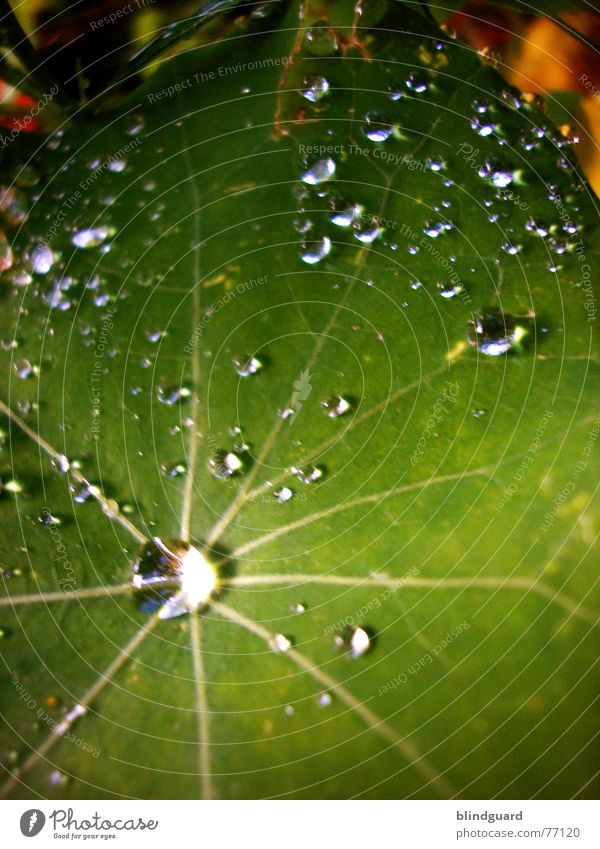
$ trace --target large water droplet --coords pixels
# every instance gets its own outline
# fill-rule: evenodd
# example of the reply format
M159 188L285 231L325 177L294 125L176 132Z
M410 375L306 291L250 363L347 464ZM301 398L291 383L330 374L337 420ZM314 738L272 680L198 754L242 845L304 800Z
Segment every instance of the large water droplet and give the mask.
M335 54L338 50L339 45L335 31L330 28L326 21L320 21L306 31L303 40L303 46L306 51L312 55L321 56L325 56Z
M359 659L365 655L372 647L372 636L366 628L359 626L352 626L345 629L342 633L335 636L334 643L340 650L349 655L354 659Z
M240 456L233 451L228 451L221 449L217 449L212 453L207 462L207 466L212 475L220 479L224 479L229 478L238 473L243 469L243 462Z
M322 99L329 91L330 85L327 79L321 75L309 74L303 81L303 89L302 93L305 99L313 103L315 103Z
M234 358L233 361L234 368L237 374L241 377L247 377L257 373L262 367L262 362L254 356L245 354Z
M508 314L496 308L489 308L473 315L468 336L469 342L484 354L491 356L498 356L507 352L516 341L516 331L514 318Z
M308 185L318 185L332 178L336 170L336 164L332 158L328 157L316 161L311 167L302 174L301 180Z
M326 235L320 241L303 242L301 248L301 254L300 254L302 261L310 265L318 263L330 253L331 249L331 240Z
M370 140L374 142L384 142L389 138L393 131L393 127L379 112L370 112L365 115L364 122L362 129L365 136Z
M105 225L93 228L85 229L78 231L71 239L72 243L77 247L84 249L89 249L101 245L107 239L114 235L116 231L115 228Z
M337 418L347 413L351 408L351 402L342 396L338 395L334 395L326 399L321 402L321 408L329 418Z
M194 611L207 602L216 587L216 572L203 553L196 548L180 540L165 540L155 537L152 541L145 545L134 564L132 582L135 588L143 591L140 608L147 612L157 612L160 619L168 619Z

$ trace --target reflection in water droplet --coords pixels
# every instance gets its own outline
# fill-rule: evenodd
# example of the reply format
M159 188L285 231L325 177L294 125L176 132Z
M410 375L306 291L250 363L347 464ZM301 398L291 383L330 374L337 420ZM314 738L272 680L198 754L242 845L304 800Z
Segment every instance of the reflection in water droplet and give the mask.
M271 638L270 645L273 650L277 652L286 652L290 649L292 645L292 641L287 637L281 633L277 633Z
M303 46L306 51L312 55L321 56L331 55L337 52L338 48L338 40L335 31L330 28L326 21L320 21L306 31L303 40Z
M447 299L451 299L462 292L463 288L461 284L454 284L447 282L438 282L437 286L439 293L443 298Z
M336 165L333 159L327 157L317 161L307 170L301 175L301 180L308 185L318 185L332 178L336 170Z
M327 692L323 692L317 696L317 703L320 707L325 708L331 706L333 700L331 695Z
M274 493L276 500L280 503L285 503L291 500L293 496L293 491L288 487L282 487Z
M334 641L335 645L342 651L348 654L354 659L359 659L365 655L372 647L372 638L367 629L360 626L351 626L343 631L342 633L335 636Z
M321 402L321 408L329 418L336 418L341 416L348 412L351 408L351 404L350 401L339 395L335 395L326 399Z
M382 142L387 140L392 133L393 129L392 125L378 112L370 112L365 115L362 130L365 136L370 140L374 142Z
M50 271L56 259L56 257L52 250L46 245L39 245L32 250L29 258L32 270L34 273L44 275Z
M331 240L326 235L319 241L303 242L301 248L301 254L300 254L302 261L310 265L316 264L329 255L331 248Z
M239 472L243 469L243 462L239 455L232 451L227 451L217 448L209 458L207 462L207 466L212 475L220 479L225 479L230 477Z
M507 313L495 308L489 308L473 315L470 325L468 336L469 342L484 354L491 356L498 356L506 353L517 339L514 318Z
M142 592L140 598L140 609L149 613L158 613L159 618L165 619L173 618L196 610L207 602L216 587L216 571L203 553L196 548L180 540L165 540L155 537L151 542L147 543L134 563L132 581L134 587Z
M322 99L329 91L330 87L328 80L324 77L319 75L309 74L303 81L303 89L302 93L305 99L311 102L315 103Z
M186 463L182 462L177 463L163 466L161 468L164 474L169 477L174 478L184 476L187 472L187 467Z
M353 223L353 236L363 244L371 244L382 235L383 229L377 225L360 220Z
M324 474L324 469L322 466L312 465L302 467L291 467L290 472L296 476L298 480L305 484L311 484L322 478Z
M160 402L166 405L173 405L180 401L184 400L191 395L191 390L185 386L173 386L167 387L160 384L157 389L157 397Z
M247 377L256 373L262 368L262 362L256 357L248 355L243 355L234 358L233 361L234 368L237 374L241 377Z
M71 239L72 243L77 247L84 249L92 248L100 245L108 238L114 235L116 231L115 228L107 226L99 226L94 228L80 230Z
M332 203L333 211L330 217L331 222L337 226L346 228L352 225L356 219L360 216L364 209L360 204L349 202L342 198L335 198Z

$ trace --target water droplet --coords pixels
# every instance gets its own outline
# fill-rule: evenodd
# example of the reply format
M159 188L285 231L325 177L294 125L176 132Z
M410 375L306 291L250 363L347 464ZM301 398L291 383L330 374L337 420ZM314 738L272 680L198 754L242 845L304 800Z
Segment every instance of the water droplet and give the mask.
M546 222L534 219L535 218L529 218L525 225L526 229L541 238L545 238L549 235L550 229Z
M262 368L262 362L256 357L249 355L243 355L234 358L233 361L234 368L237 374L241 377L247 377L256 373Z
M51 269L57 257L48 245L39 245L32 250L29 258L32 270L34 273L43 275L48 273Z
M300 602L293 605L292 605L291 609L293 613L300 614L305 613L307 609L307 605L304 603L300 603Z
M25 379L29 377L34 373L34 369L30 362L26 359L22 358L13 362L13 367L16 371L17 375L20 379Z
M507 313L495 308L489 308L473 315L470 325L468 336L469 342L484 354L491 356L498 356L507 352L517 340L514 318Z
M308 185L318 185L332 178L336 170L336 165L333 159L327 157L317 161L306 171L301 175L301 180Z
M173 405L180 401L184 400L191 395L191 391L188 387L182 386L171 386L167 387L160 384L157 389L157 397L160 402L167 405Z
M377 225L362 220L354 221L353 228L353 236L363 244L371 244L382 235L383 229Z
M291 716L294 715L295 711L294 707L290 705L286 705L284 709L284 711L287 716Z
M155 537L151 542L147 543L134 563L132 581L134 587L143 591L140 608L146 612L157 612L160 619L168 619L194 611L207 602L216 587L216 573L214 568L200 550L180 540L165 540Z
M362 130L365 136L370 140L374 142L384 142L389 138L393 130L393 126L383 118L381 114L377 112L366 113L364 119L364 123Z
M14 258L12 249L6 238L5 234L0 231L0 273L7 271L12 267Z
M310 484L314 483L322 478L324 474L324 470L323 466L313 465L302 467L291 467L290 471L298 478L298 480L305 484Z
M337 226L346 228L351 226L355 221L362 214L364 207L357 203L349 202L343 198L335 197L331 203L333 211L330 217L331 222Z
M330 85L327 79L321 75L310 74L302 81L303 89L302 93L305 99L313 103L315 103L322 99L329 91Z
M463 288L461 284L455 284L448 282L438 282L437 286L439 293L443 298L447 299L451 299L462 292Z
M522 244L514 244L508 241L504 241L501 247L504 251L511 255L515 255L519 253L522 248Z
M421 94L425 93L428 89L429 85L429 78L422 72L415 72L410 74L406 82L406 86L412 93Z
M320 21L306 31L303 41L303 46L306 51L312 55L321 56L325 56L335 54L338 50L338 40L335 31L329 28L326 21Z
M55 770L50 773L49 779L49 783L54 787L65 787L69 782L69 776L63 773L58 770Z
M284 486L278 490L274 493L276 500L280 503L285 503L291 500L293 496L293 491L288 487Z
M322 692L317 697L317 703L320 707L325 708L331 706L333 700L331 695L327 692Z
M292 641L286 636L280 633L276 633L272 638L270 642L271 647L274 651L279 652L286 652L290 649L292 645Z
M124 171L126 167L127 161L125 158L118 158L120 159L115 159L110 162L107 169L114 173L120 173Z
M45 508L42 513L38 516L37 520L43 527L48 528L57 526L63 523L60 517L54 515L49 511Z
M150 342L155 343L160 341L164 334L162 328L154 327L146 330L146 337Z
M368 630L360 626L351 626L343 631L342 633L335 636L334 642L339 649L348 654L354 659L359 659L365 655L372 647L372 638Z
M230 477L239 472L243 469L243 462L240 456L236 452L219 449L212 453L207 462L207 466L212 475L220 479L225 479Z
M186 463L182 462L172 464L168 465L164 465L161 467L165 475L172 478L180 477L186 474L188 469Z
M331 250L331 240L326 235L320 241L302 242L300 258L307 264L312 265L319 262L329 254Z
M10 492L11 495L18 495L23 492L23 484L15 478L10 478L5 481L0 481L0 492Z
M107 226L99 226L94 228L80 230L71 239L72 243L77 247L84 249L92 248L100 245L108 238L112 237L116 232L115 228Z
M336 418L341 416L348 412L351 408L351 402L342 396L336 395L326 399L321 402L321 408L329 418Z

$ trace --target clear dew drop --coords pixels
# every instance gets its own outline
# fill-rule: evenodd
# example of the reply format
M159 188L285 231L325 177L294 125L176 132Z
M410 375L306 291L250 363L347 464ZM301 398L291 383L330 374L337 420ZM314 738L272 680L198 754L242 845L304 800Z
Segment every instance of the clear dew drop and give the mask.
M316 264L330 254L332 245L330 238L324 235L319 241L302 242L300 256L302 261L310 265Z
M334 638L334 642L338 649L354 659L359 659L369 652L372 647L372 638L368 630L361 626L351 626L343 630L342 634L337 634Z
M353 236L359 241L364 244L371 244L381 236L383 232L383 228L374 224L360 220L354 222L353 227Z
M305 603L299 602L291 606L291 612L295 613L296 614L301 614L305 613L307 609L307 605Z
M311 74L304 78L302 94L304 98L310 102L315 103L319 101L328 94L330 87L328 80L323 76Z
M217 449L212 453L207 462L207 467L210 473L215 477L219 479L227 479L242 471L244 465L241 457L235 451L227 451L223 449Z
M77 247L83 249L90 249L101 245L109 238L113 236L116 232L115 228L104 225L93 228L83 229L75 233L71 239L72 243Z
M307 485L315 483L322 478L325 472L323 466L313 465L309 465L302 467L291 467L290 472L295 475L300 482Z
M274 492L274 496L278 503L286 503L290 501L293 497L293 491L289 487L285 486Z
M330 28L326 21L320 21L306 31L302 44L305 51L312 55L319 56L326 56L335 54L338 50L339 46L338 40L335 31Z
M365 115L362 131L369 140L375 142L384 142L390 137L393 131L393 127L379 112L370 112Z
M191 391L187 386L165 386L161 384L157 389L157 399L163 404L171 406L190 397Z
M335 198L332 203L333 210L330 216L330 221L338 227L347 228L351 226L361 215L365 208L357 203L350 202L341 198Z
M335 395L321 401L321 408L326 415L331 418L337 418L342 416L350 410L352 406L351 402L347 399L340 395Z
M254 356L246 354L234 357L233 364L235 372L241 377L245 378L255 374L262 368L262 364L261 360Z
M459 284L455 284L448 282L437 282L437 288L439 293L443 298L447 299L451 299L455 297L463 291L463 287Z
M499 356L508 352L517 340L517 333L514 318L510 315L496 308L489 308L473 314L468 334L468 339L471 344L484 354L488 356Z
M46 245L37 245L31 252L29 256L30 265L33 272L40 275L45 275L51 270L56 260L56 256L50 247Z
M316 698L317 703L319 707L324 708L330 707L333 702L333 699L329 692L324 692L319 694Z
M216 571L214 567L200 550L180 540L163 540L157 537L145 545L134 563L132 579L133 586L140 591L139 602L139 609L148 613L158 613L159 619L171 619L195 611L208 602L217 585Z
M188 470L187 464L182 461L180 462L164 465L160 468L166 476L172 478L176 478L184 476Z
M280 653L284 653L288 651L292 646L292 642L290 638L281 633L278 633L273 635L270 641L270 646L272 650Z
M308 185L318 185L330 179L334 176L336 169L336 165L334 161L330 156L316 161L311 167L302 174L301 180Z
M526 230L541 238L546 238L550 232L550 226L545 222L532 217L527 220L525 226Z

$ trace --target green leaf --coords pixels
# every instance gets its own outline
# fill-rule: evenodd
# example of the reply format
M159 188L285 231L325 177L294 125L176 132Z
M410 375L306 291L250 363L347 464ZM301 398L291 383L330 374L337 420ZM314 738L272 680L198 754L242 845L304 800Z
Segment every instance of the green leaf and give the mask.
M352 797L570 798L595 796L598 592L592 545L597 533L597 368L595 295L588 276L597 259L595 205L564 140L535 109L505 90L494 71L399 3L370 31L353 24L353 4L332 4L301 20L293 3L281 25L177 56L111 118L72 122L31 155L39 180L20 169L29 158L24 146L8 151L15 189L3 199L14 264L2 274L3 429L0 561L5 579L0 608L4 717L0 749L8 796L61 798ZM135 558L153 536L172 549L188 539L218 570L219 592L198 613L167 619L143 611L131 582ZM508 352L497 355L499 340L466 341L471 319L482 309L489 334L503 309ZM307 175L330 172L330 179L315 186Z

